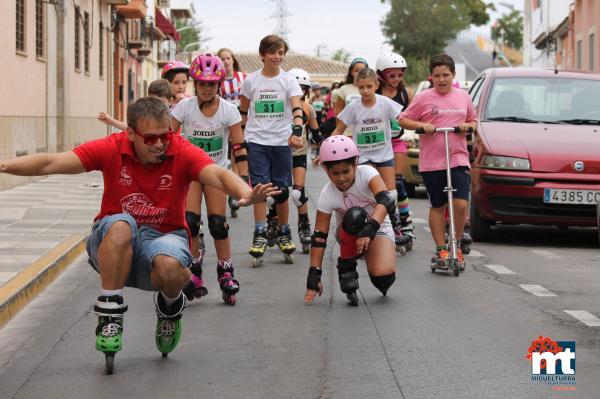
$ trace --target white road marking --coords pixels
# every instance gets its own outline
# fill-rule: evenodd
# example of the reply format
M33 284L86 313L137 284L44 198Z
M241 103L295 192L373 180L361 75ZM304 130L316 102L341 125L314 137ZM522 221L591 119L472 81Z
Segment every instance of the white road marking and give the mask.
M562 257L548 250L530 250L534 253L540 256L544 257L548 259L559 259Z
M490 264L483 265L498 274L514 275L517 274L513 271L502 265L498 265Z
M476 257L484 257L486 256L478 251L471 249L470 253L467 255L465 256Z
M421 218L414 218L412 220L414 225L415 224L427 224L427 221L425 219Z
M586 311L582 310L564 310L564 312L579 320L581 322L585 324L590 327L600 327L600 319L592 314Z
M531 285L521 284L520 287L525 290L536 296L541 297L553 297L558 296L545 288L539 285Z
M423 227L425 231L429 232L430 233L431 233L431 229L427 226Z

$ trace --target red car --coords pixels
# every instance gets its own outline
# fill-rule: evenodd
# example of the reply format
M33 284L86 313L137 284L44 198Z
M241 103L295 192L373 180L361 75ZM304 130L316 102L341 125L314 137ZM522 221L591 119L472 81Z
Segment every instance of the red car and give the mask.
M470 91L479 120L478 129L473 145L472 190L470 217L471 233L475 241L490 240L490 226L494 224L523 224L569 226L597 226L596 206L600 201L600 89L600 75L588 73L520 68L496 68L484 71L474 83Z

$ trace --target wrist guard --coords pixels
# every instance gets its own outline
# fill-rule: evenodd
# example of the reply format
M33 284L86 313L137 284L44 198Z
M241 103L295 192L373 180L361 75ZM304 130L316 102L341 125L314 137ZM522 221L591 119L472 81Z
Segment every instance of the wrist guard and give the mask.
M302 136L302 132L303 130L302 126L298 125L293 125L292 128L292 135L295 136L300 137Z
M319 292L319 288L318 284L321 283L321 279L322 271L320 268L316 267L310 267L308 272L307 281L307 289L308 289Z
M357 236L360 237L369 237L370 239L374 239L376 235L376 234L380 227L380 223L378 222L374 219L370 218L362 229L358 234Z

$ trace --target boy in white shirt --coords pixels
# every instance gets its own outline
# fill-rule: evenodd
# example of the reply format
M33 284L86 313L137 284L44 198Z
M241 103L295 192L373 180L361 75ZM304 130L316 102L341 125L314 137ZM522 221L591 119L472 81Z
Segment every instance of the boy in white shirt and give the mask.
M282 191L280 195L274 197L278 216L278 232L277 243L287 262L292 262L291 254L295 251L295 246L291 239L291 233L288 223L289 212L288 199L291 184L292 158L290 146L297 148L302 147L302 110L300 100L303 93L296 79L282 70L280 66L289 47L284 39L276 35L268 35L261 40L258 51L265 65L262 69L248 75L242 86L240 111L245 127L245 139L247 143L251 185L271 182ZM259 266L266 249L267 243L266 202L254 205L255 226L253 243L249 251L253 258L253 266Z

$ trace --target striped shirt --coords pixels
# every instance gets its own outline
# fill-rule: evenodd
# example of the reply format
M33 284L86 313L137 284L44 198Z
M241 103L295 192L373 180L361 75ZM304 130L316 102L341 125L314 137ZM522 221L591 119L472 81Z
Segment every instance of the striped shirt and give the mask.
M239 71L241 72L234 72L232 78L226 79L221 83L220 92L221 97L230 102L231 102L239 108L240 106L240 93L242 84L246 77L246 73Z

